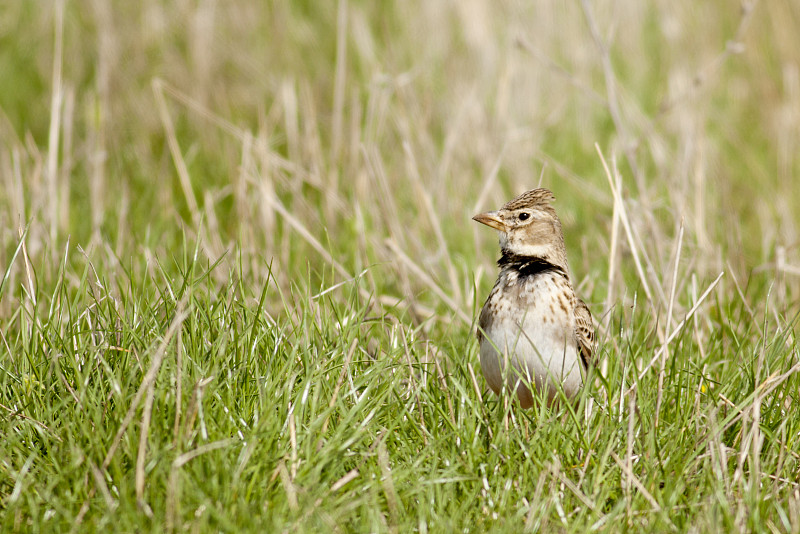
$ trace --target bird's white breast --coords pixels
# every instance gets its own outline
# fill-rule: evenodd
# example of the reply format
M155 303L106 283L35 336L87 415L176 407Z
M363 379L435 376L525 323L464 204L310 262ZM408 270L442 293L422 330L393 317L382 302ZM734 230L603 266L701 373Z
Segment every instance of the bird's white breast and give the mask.
M490 320L486 322L480 345L481 365L484 376L492 389L499 393L505 379L509 386L516 389L523 407L530 406L533 401L531 393L523 383L533 383L538 390L546 389L548 398L552 400L559 394L555 383L560 383L568 397L574 396L582 385L581 364L576 344L572 288L562 276L555 273L545 273L518 279L515 271L507 271L501 275L486 304L495 308ZM512 368L507 368L510 361Z

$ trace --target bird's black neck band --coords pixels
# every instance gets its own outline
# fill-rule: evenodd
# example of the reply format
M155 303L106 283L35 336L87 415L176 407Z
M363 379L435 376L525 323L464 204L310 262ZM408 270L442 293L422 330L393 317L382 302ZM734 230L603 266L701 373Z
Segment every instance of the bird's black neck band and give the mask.
M517 255L506 251L502 251L502 255L497 264L501 269L508 268L516 270L520 276L530 276L548 272L552 272L560 275L568 279L568 275L563 268L541 257Z

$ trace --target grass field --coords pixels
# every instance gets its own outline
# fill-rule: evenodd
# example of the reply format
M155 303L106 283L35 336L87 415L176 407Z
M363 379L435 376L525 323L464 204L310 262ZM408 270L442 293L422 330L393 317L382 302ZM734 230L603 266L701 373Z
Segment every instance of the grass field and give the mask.
M0 16L0 532L261 532L346 531L365 532L800 532L800 357L796 337L800 272L800 8L796 1L505 1L269 2L52 0L7 2ZM496 275L497 235L469 218L539 184L555 192L576 285L596 318L601 360L579 405L521 410L507 397L494 397L480 373L473 323Z

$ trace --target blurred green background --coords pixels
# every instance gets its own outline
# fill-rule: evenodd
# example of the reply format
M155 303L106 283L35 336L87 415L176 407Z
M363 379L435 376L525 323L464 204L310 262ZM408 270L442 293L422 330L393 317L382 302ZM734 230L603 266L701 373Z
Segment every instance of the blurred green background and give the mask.
M457 3L157 2L66 2L60 15L57 3L8 2L0 16L0 95L3 191L0 196L5 261L18 240L17 227L30 223L31 248L58 255L67 236L80 245L106 243L119 255L139 254L142 247L169 248L182 240L184 232L213 234L203 244L213 257L238 245L249 255L276 259L285 270L305 269L304 243L288 231L269 199L277 199L351 270L392 258L377 246L384 237L394 238L408 255L439 277L459 259L460 277L472 270L476 239L482 248L492 242L468 220L475 208L489 208L540 182L556 192L570 247L586 253L580 273L603 277L603 263L590 258L608 256L612 196L594 145L618 162L639 239L652 258L656 278L666 273L670 244L682 217L701 273L714 273L730 262L741 278L773 261L780 247L787 263L797 265L798 137L800 98L797 45L798 9L794 2L706 2L490 3L477 0Z

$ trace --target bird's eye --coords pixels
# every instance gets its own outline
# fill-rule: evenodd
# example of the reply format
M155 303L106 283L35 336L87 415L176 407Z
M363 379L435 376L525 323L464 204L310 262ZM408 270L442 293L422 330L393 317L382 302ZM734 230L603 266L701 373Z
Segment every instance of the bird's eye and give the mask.
M530 218L530 213L527 212L523 212L519 214L519 220L524 221Z

